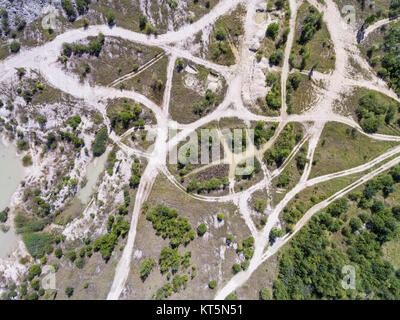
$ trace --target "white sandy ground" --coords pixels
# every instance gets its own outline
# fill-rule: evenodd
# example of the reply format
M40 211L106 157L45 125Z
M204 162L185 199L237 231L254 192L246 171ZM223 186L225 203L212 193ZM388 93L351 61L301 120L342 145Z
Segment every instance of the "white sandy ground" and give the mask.
M154 150L143 152L129 147L121 142L121 138L113 132L110 137L128 157L136 155L147 158L148 164L143 173L136 197L128 239L121 258L118 263L108 299L119 299L123 291L129 274L134 248L138 217L143 203L151 192L152 186L158 174L165 174L174 186L183 192L184 188L167 169L166 162L168 153L191 133L208 122L227 117L236 117L246 122L262 120L269 122L280 122L276 132L263 149L271 147L286 124L290 122L304 123L306 130L305 137L294 149L281 168L271 172L263 165L264 179L246 190L235 194L231 185L229 195L220 197L211 197L195 195L189 196L204 201L226 202L231 200L238 205L240 213L255 239L255 251L248 270L236 274L217 292L216 299L221 299L242 285L263 262L278 251L315 213L359 185L399 162L400 156L365 175L358 181L310 209L298 223L293 234L278 239L273 246L268 247L268 236L272 228L279 225L279 214L290 200L300 191L309 186L343 176L364 171L378 165L383 161L400 153L400 147L394 148L366 164L358 167L309 180L311 165L307 165L299 182L274 209L269 203L266 211L269 215L267 225L259 232L251 219L251 209L248 202L253 193L258 190L271 190L271 180L280 174L306 141L309 141L308 161L312 163L314 152L325 123L329 121L341 122L362 131L360 127L353 119L334 113L333 103L340 98L340 93L351 87L360 86L384 92L399 101L398 97L379 79L371 72L371 80L354 81L348 73L349 57L353 58L365 69L371 71L369 65L362 57L356 45L356 30L352 30L342 19L338 9L332 0L327 0L325 6L313 0L309 1L324 13L324 20L327 25L336 53L336 62L335 69L330 75L319 75L326 83L326 90L320 91L317 101L306 113L299 115L287 115L285 102L286 82L289 72L288 59L294 35L295 18L297 14L296 0L290 0L291 15L290 22L291 30L285 50L282 72L282 91L283 105L280 116L270 117L252 114L244 105L242 96L253 98L251 94L251 73L256 72L254 68L255 53L248 50L254 43L254 36L259 34L261 29L265 29L265 25L255 23L255 10L263 0L221 0L217 6L197 22L156 37L137 33L117 27L110 28L105 25L90 26L87 30L70 30L56 37L53 41L35 49L24 50L0 63L0 83L15 77L15 67L38 70L49 84L77 98L83 99L88 105L100 111L109 127L109 123L105 113L105 101L110 98L130 98L146 106L154 112L157 122L157 131ZM87 83L82 84L77 76L65 73L57 61L63 43L81 40L89 36L95 36L100 32L107 36L115 36L141 44L157 46L163 49L169 57L166 87L162 106L158 106L143 95L132 91L118 90L111 87L91 86ZM214 112L190 124L180 124L171 120L168 114L174 64L178 57L182 57L196 64L202 65L224 76L228 84L227 96ZM218 17L235 9L239 3L245 4L247 11L245 22L245 34L241 42L237 64L230 67L221 66L194 56L189 50L181 49L172 45L191 38L198 32L211 26ZM400 137L374 134L368 136L376 140L400 141ZM180 129L179 133L168 140L168 132L169 128ZM75 222L67 227L67 233L73 234L74 223L77 228L79 222ZM6 269L18 268L9 261L6 265Z

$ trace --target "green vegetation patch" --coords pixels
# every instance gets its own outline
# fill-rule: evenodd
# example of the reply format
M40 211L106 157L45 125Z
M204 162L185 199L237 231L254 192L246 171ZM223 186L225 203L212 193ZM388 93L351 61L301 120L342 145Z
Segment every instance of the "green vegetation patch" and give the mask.
M108 136L107 127L103 126L96 134L95 139L92 145L93 154L95 157L99 157L106 151L106 147L108 140Z
M289 60L290 65L301 70L309 70L314 69L323 72L328 72L334 69L335 65L335 54L332 42L327 28L323 20L323 13L321 13L313 6L305 2L299 9L297 19L297 23L295 41Z
M280 259L278 280L275 280L273 294L275 299L398 299L400 294L400 280L398 272L391 263L383 258L382 246L396 238L399 232L400 220L399 209L395 207L390 208L384 201L380 200L381 196L385 197L393 191L395 186L400 180L400 167L396 166L387 173L382 174L366 183L360 190L349 195L348 199L344 198L335 201L326 209L317 214L292 240L289 248ZM342 269L346 265L352 265L355 269L357 277L355 289L344 290L341 284L343 278ZM318 260L318 268L315 267Z
M23 235L23 240L25 244L28 251L33 258L41 258L47 253L48 253L52 252L53 248L51 245L53 241L53 237L51 235L44 233L27 233Z
M235 53L238 49L234 45L238 46L238 37L244 34L243 20L244 12L244 7L239 4L238 8L229 15L221 16L216 22L214 31L211 37L208 52L208 58L217 63L230 66L236 63Z
M312 170L310 176L311 178L356 167L375 158L389 149L399 143L388 141L381 141L372 139L360 133L355 129L343 124L334 122L330 122L326 124L315 152Z
M227 88L225 80L222 76L215 75L208 69L202 66L193 64L186 60L178 59L176 69L175 67L173 78L173 86L171 92L171 101L169 111L173 119L181 123L190 123L211 112L222 102ZM211 82L215 82L216 90L210 90ZM187 69L192 69L196 73L187 72Z
M287 84L287 94L286 98L287 106L287 112L290 114L300 114L306 111L311 108L316 96L314 88L314 82L309 76L296 72L289 76Z
M116 219L113 215L110 215L107 222L107 233L95 240L93 244L93 249L95 252L99 251L102 257L105 261L109 260L114 249L118 242L120 235L123 239L128 232L130 227L130 223L126 220L125 220L123 216L119 216L118 215Z
M393 135L400 135L400 123L399 104L393 99L380 92L359 87L356 87L352 93L352 94L344 96L342 102L339 103L345 113L353 116L360 124L364 131L371 133L375 133Z
M183 243L186 245L194 239L195 234L187 218L182 217L178 217L178 211L162 205L158 205L153 208L148 210L146 215L146 219L152 222L153 227L156 231L156 235L160 235L164 238L170 239L170 244L172 248L176 248Z
M376 31L363 41L363 50L367 57L370 64L381 78L387 81L397 94L399 95L400 91L400 81L399 70L400 72L399 60L400 48L398 44L400 40L400 22L398 22ZM400 4L396 0L397 10L400 10Z
M264 162L270 166L274 165L279 168L290 154L291 150L295 147L296 143L300 142L303 138L303 132L301 128L297 125L292 123L288 123L285 127L280 134L277 140L272 148L267 150L264 154Z

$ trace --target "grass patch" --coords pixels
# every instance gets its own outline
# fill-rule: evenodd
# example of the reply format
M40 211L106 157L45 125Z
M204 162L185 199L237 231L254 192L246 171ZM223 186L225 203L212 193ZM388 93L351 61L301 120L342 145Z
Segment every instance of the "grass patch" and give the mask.
M79 75L82 79L87 78L92 85L97 84L97 85L108 86L115 80L120 78L125 75L132 73L134 75L135 71L139 72L141 67L164 51L158 48L139 45L129 41L120 38L110 37L106 37L101 51L98 56L85 54L80 56L74 55L70 58L67 65L69 70Z
M340 112L342 114L348 116L352 116L355 120L360 122L363 127L368 128L367 123L362 123L363 119L368 119L370 116L377 121L376 127L370 127L375 130L376 128L376 133L390 135L400 135L400 128L399 124L400 114L398 108L398 103L393 99L379 92L360 87L356 87L351 94L343 95L341 101L336 103L336 112ZM387 110L385 113L379 114L372 112L367 113L364 117L360 118L357 113L357 109L360 105L361 98L371 93L376 95L377 106L380 107L386 106ZM388 123L386 117L390 115L390 120ZM392 106L389 109L388 106Z
M396 146L399 143L388 141L382 141L374 140L358 132L346 125L334 122L328 122L322 133L320 140L316 149L312 168L310 176L311 178L355 167L372 160L392 147Z
M307 70L314 69L321 72L329 72L335 68L335 54L332 41L331 41L329 32L325 23L322 21L320 28L316 30L311 39L304 43L301 36L305 25L305 21L310 15L310 4L306 2L299 7L296 23L295 39L289 61L292 66L302 70Z
M243 19L245 12L244 6L239 5L231 14L220 17L216 22L213 34L212 33L208 49L207 58L219 64L230 66L236 63L236 54L240 36L244 34Z
M128 80L122 82L122 89L133 90L144 95L159 105L161 105L163 98L165 88L165 84L167 79L166 72L168 61L168 57L163 57L163 58L145 70L139 75Z
M303 74L298 74L301 80L297 88L291 92L288 91L287 97L288 101L288 112L295 114L300 114L306 111L311 108L316 99L316 94L314 90L314 83L308 76Z
M226 92L227 87L224 78L220 76L218 78L212 75L210 71L202 66L189 64L189 61L184 61L184 69L178 70L178 67L175 68L173 79L173 84L171 94L171 101L169 110L172 118L180 123L189 123L197 120L202 116L212 111L222 102ZM207 91L212 82L216 84L217 88L216 92L211 92L212 96L212 100L207 99ZM188 72L188 70L197 70L197 73Z

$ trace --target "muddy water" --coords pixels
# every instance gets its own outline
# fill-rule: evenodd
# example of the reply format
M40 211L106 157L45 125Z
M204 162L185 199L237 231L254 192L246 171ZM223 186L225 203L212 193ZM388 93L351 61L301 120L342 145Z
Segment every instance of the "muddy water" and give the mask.
M89 165L87 171L87 182L84 188L79 191L77 197L84 205L88 203L94 190L94 188L99 177L104 170L106 161L108 156L108 152L106 152L100 157L93 160Z
M23 177L23 168L21 162L17 157L15 147L11 145L6 147L0 140L0 211L4 210L9 205L11 197L16 190ZM5 232L0 229L0 258L5 258L17 247L18 238L12 228L7 232Z

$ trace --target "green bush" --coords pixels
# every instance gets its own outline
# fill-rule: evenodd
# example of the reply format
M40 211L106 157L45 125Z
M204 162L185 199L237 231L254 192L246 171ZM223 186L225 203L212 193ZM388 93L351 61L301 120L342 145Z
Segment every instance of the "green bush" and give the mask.
M221 26L219 26L216 31L215 36L217 40L222 41L226 39L226 33L225 29Z
M71 2L70 0L62 0L62 7L64 10L70 21L74 21L76 18L76 13L74 7Z
M234 238L233 234L228 234L230 235L227 235L226 241L227 245L229 245L234 242Z
M75 265L78 267L76 268L82 269L84 267L85 263L85 259L81 257L77 258L75 261Z
M105 38L103 34L99 32L97 39L95 40L91 40L88 45L84 45L79 43L69 44L71 43L63 43L62 47L63 51L61 52L67 57L71 57L72 53L78 56L80 56L86 53L93 56L98 56L101 52L104 42Z
M12 41L10 45L10 49L12 53L16 53L19 52L20 48L20 46L19 42L18 42L14 40L15 41Z
M40 287L40 283L39 279L33 279L30 283L31 288L36 291L38 291Z
M30 155L25 155L22 159L23 166L26 167L31 166L32 164L32 159Z
M278 23L275 22L270 24L269 25L266 31L266 35L272 39L275 40L277 36L279 31L279 27L280 27Z
M269 238L270 243L272 243L279 237L283 236L283 231L280 229L274 228L270 231Z
M73 133L68 132L64 132L60 130L58 132L59 136L60 134L61 140L65 140L72 143L77 150L80 150L84 145L84 140L81 138L80 138Z
M97 133L94 141L92 145L93 155L96 157L100 157L106 150L106 146L108 138L107 126L106 128L104 125L104 127L100 129Z
M111 25L115 24L115 15L113 11L112 10L108 10L110 11L107 11L106 16L108 24Z
M164 273L171 269L172 273L177 272L181 263L181 259L182 259L177 249L173 249L168 247L164 247L161 251L161 252L159 260L160 269L161 273Z
M214 289L217 285L217 281L213 280L209 282L209 287L210 289Z
M263 213L265 211L267 203L265 199L259 198L258 198L254 200L254 209L258 212Z
M15 217L14 219L14 223L16 227L18 233L32 233L36 232L41 231L43 230L45 226L45 222L41 219L37 219L33 217L24 215L22 213L18 212Z
M93 248L96 251L100 251L101 254L103 259L107 261L108 260L109 260L116 244L118 240L118 236L115 234L106 234L101 237L96 240L95 240Z
M254 141L256 146L259 147L269 141L270 139L274 134L276 127L276 125L272 125L267 128L265 128L266 124L264 121L258 121L256 126L254 130Z
M296 143L302 139L302 132L299 132L296 134L293 124L288 124L282 131L277 140L273 148L268 150L264 154L264 160L269 166L275 163L277 167L281 166L289 155L291 151L294 147Z
M141 277L143 281L147 278L150 273L155 266L156 265L155 261L151 258L146 258L148 259L143 260L140 267L140 277Z
M55 255L59 260L63 255L62 249L59 248L55 250Z
M69 286L67 288L66 286L65 293L68 297L71 297L73 295L74 291L73 287Z
M132 174L129 180L129 183L130 187L134 189L138 187L140 183L141 177L141 166L138 158L135 157L134 161L132 164L131 170L131 174Z
M83 15L88 10L89 6L91 0L75 0L75 5L76 3L77 10L80 15Z
M288 186L291 180L290 181L290 177L289 173L285 172L283 173L279 176L279 179L277 185L279 187L284 187Z
M68 252L66 256L67 256L68 259L72 262L74 262L76 258L76 254L75 251L72 250Z
M236 263L236 265L235 263L232 267L234 274L235 274L241 271L242 269L241 270L241 265Z
M44 233L28 233L23 235L23 240L29 253L30 253L33 258L37 258L39 259L43 257L45 253L51 252L52 249L51 244L53 240L52 236L48 234Z
M270 64L277 66L280 65L283 59L283 50L281 49L277 49L276 51L272 53L269 59Z
M206 232L207 231L207 227L205 223L201 223L197 228L197 232L199 236L203 236Z
M231 293L224 299L227 300L237 300L237 297L235 293Z
M33 278L37 276L41 276L40 275L42 271L39 265L32 265L29 269L29 275Z
M310 41L313 37L316 32L321 29L322 25L322 23L323 13L319 13L317 9L313 6L309 6L309 13L306 17L303 23L303 26L301 34L299 39L299 43L303 45Z
M272 300L272 293L270 289L268 288L263 288L260 292L259 297L260 295L260 300Z
M147 17L141 13L139 13L139 24L140 30L144 30L146 26L147 21Z
M152 222L153 227L156 231L156 235L160 235L164 238L169 238L171 247L178 247L181 243L187 244L194 239L194 234L191 230L191 226L189 223L187 218L179 217L177 211L161 205L158 205L153 208L149 210L146 215L146 219Z
M1 211L0 214L0 223L5 223L7 221L8 217L8 213L5 211Z
M291 86L294 90L297 90L302 80L302 78L300 72L297 71L295 72L289 76L289 82Z
M369 91L359 99L359 105L356 110L357 115L360 122L361 128L368 133L373 133L377 132L379 128L384 122L389 123L393 120L395 112L396 107L395 103L386 103L382 95L375 91Z
M281 107L281 88L280 83L275 83L272 87L271 89L266 96L266 100L268 107L272 109L273 110L279 110Z

